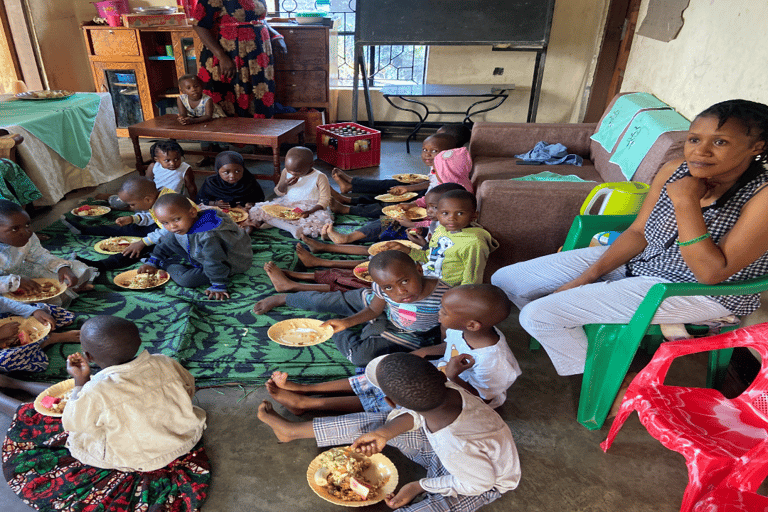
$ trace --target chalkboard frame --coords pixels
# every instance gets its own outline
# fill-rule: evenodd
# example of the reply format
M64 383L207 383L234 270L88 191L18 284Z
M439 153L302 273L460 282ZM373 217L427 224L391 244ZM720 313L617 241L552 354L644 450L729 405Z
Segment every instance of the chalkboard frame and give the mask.
M356 0L355 45L506 45L510 47L535 49L544 48L548 45L555 0L412 0L408 3L401 0ZM500 22L501 19L514 19L506 26ZM460 13L455 12L458 6L466 7ZM436 9L442 4L445 10ZM481 5L482 9L470 8ZM531 20L531 14L535 15L535 19Z

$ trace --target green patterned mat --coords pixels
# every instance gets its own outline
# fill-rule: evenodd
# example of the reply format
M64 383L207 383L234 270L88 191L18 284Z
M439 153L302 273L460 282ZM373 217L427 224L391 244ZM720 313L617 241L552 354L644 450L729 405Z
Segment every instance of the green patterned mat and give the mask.
M82 294L67 308L77 315L78 326L88 318L106 313L133 320L139 328L145 348L154 353L163 353L176 359L191 372L199 387L234 383L262 385L276 368L288 372L291 378L303 382L315 382L345 377L353 374L354 368L336 349L331 340L315 346L300 348L285 347L268 340L267 330L275 322L289 318L302 317L326 319L332 316L285 307L277 308L266 315L256 316L250 311L254 303L276 292L263 269L263 264L272 259L282 269L295 269L298 261L295 255L296 240L276 228L255 232L252 238L254 257L252 266L247 273L235 276L230 287L232 298L227 301L208 301L201 289L183 289L171 281L161 288L142 292L122 289L112 283L112 278L123 270L108 273L105 280L101 275L96 281L94 291ZM56 255L67 258L74 252L89 259L104 258L93 250L93 244L104 238L71 234L59 221L42 231L53 238L42 244ZM30 379L53 382L68 378L65 368L66 356L79 350L78 344L54 344L45 349L51 362L48 370L41 374L29 374ZM368 220L359 217L338 216L339 231L349 231ZM112 212L102 222L113 222L115 216ZM101 222L94 219L88 223Z

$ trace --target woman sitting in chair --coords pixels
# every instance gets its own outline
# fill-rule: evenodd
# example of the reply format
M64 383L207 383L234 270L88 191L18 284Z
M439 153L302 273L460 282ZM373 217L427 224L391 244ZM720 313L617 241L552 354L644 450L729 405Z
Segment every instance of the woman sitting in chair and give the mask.
M665 164L657 174L636 220L609 246L587 248L552 254L499 269L492 277L492 283L502 288L520 309L520 325L545 348L559 375L572 375L584 372L588 341L582 326L586 324L627 323L651 287L656 283L685 282L712 284L760 277L768 273L768 173L763 163L768 157L768 105L744 100L729 100L711 106L696 117L690 127L684 146L684 158ZM738 296L678 296L667 298L657 310L652 323L694 323L731 315L747 315L760 306L759 294Z

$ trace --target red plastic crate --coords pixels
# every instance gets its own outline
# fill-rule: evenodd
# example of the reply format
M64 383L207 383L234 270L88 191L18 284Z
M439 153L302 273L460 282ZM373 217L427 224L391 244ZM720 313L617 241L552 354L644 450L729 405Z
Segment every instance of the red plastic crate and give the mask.
M318 158L343 170L356 169L380 165L381 134L379 131L352 122L345 122L318 126L316 138ZM359 135L343 135L335 133L331 130L345 127L355 128L366 132ZM367 141L367 145L361 145L359 141Z

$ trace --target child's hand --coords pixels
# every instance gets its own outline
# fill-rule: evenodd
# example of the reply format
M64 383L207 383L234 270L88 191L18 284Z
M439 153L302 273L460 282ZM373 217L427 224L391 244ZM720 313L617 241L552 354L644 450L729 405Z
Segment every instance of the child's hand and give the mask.
M78 352L67 357L67 373L75 379L75 386L82 386L90 380L90 368L84 357Z
M409 228L406 232L407 239L415 243L421 247L424 247L428 245L428 243L426 239L415 231Z
M292 176L292 177L286 180L285 185L289 187L295 184L299 181L300 177L294 176Z
M129 244L122 252L122 255L129 257L136 258L140 255L141 251L146 247L145 243L141 240Z
M354 451L361 453L369 457L374 454L381 452L387 443L387 439L383 436L375 431L373 431L362 435L355 440L351 446Z
M36 282L29 278L24 277L20 277L20 283L17 291L21 291L27 294L39 292L42 288L40 284Z
M318 327L332 326L334 333L337 333L347 329L349 327L344 319L332 319L326 321Z
M39 321L44 324L50 325L51 327L55 327L55 319L46 311L42 309L38 309L32 313L32 316Z
M5 341L12 341L11 338L15 338L18 334L20 324L17 322L8 322L0 327L0 343L4 348L6 345Z
M421 486L417 480L404 485L397 494L390 494L385 497L385 502L390 508L395 509L403 507L413 501L414 498L425 491Z
M230 294L225 291L221 291L205 290L205 293L208 299L215 300L223 300L230 299Z
M62 267L58 272L59 282L64 283L68 286L72 287L76 285L78 281L78 279L69 267Z
M218 207L221 208L229 208L231 207L229 202L226 202L222 200L218 200L214 202L213 205Z
M415 226L416 224L415 222L411 220L404 216L403 216L396 219L398 223L402 226L407 228L411 228Z
M121 216L121 217L116 218L115 223L120 226L125 226L130 224L134 222L132 216Z
M179 123L183 125L192 124L191 122L191 118L187 116L181 116L181 115L177 117Z
M452 357L448 362L445 369L445 375L449 380L453 380L459 376L463 372L473 367L475 363L473 356L468 354L460 354Z
M144 263L146 264L144 264L138 268L137 273L140 274L144 273L149 274L154 274L158 272L157 268L149 264Z
M254 203L248 202L250 203L245 203L243 207L244 209L249 210L255 206L255 203Z
M400 243L392 241L388 241L390 242L385 243L383 247L384 251L392 250L396 250L408 254L411 252L411 248L404 245Z
M408 192L408 189L404 186L394 186L396 187L391 187L388 191L389 193L393 195L398 196L402 195Z

